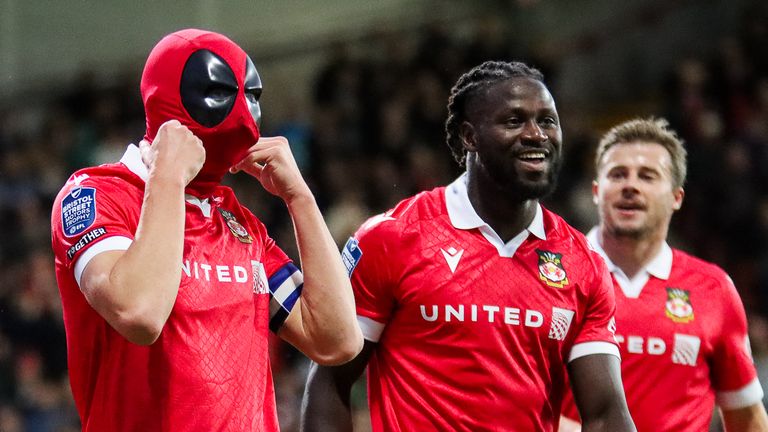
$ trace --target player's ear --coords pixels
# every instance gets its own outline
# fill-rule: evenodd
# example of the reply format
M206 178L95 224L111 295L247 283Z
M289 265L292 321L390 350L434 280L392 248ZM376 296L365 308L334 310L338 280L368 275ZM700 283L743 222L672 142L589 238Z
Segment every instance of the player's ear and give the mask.
M474 128L472 124L467 121L463 121L459 126L459 137L461 141L463 146L468 152L472 152L477 151L477 146L476 133Z
M597 180L593 180L592 183L592 200L595 205L599 204L598 203L598 184Z
M684 197L684 189L681 187L677 187L673 192L673 196L674 200L673 202L672 209L676 211L680 209L682 205Z

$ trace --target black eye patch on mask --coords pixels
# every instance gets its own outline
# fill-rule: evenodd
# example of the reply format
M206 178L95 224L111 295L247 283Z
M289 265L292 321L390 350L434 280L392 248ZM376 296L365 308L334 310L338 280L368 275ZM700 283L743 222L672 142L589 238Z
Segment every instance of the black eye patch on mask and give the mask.
M259 101L262 91L262 85L260 77L250 57L246 57L246 74L244 84L245 95L249 110L256 123L260 125L261 113Z
M238 93L238 86L234 73L225 60L208 50L198 50L191 55L187 61L182 72L180 87L180 93L182 104L194 121L205 127L211 128L221 123L233 109Z

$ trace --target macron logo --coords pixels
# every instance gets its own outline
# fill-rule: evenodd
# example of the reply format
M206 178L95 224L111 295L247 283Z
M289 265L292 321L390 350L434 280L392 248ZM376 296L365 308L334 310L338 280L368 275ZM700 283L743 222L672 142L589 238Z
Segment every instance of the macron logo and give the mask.
M77 186L78 186L86 179L90 177L86 174L81 174L83 175L73 175L68 179L67 183L73 183Z
M454 273L457 266L462 255L464 251L463 249L457 251L454 247L450 247L447 251L441 248L441 251L446 261L447 262L452 273Z

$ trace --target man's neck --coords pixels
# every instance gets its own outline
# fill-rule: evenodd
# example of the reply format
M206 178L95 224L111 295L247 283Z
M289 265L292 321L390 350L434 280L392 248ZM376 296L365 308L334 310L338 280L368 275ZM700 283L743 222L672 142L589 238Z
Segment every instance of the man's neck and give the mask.
M657 232L650 236L638 238L634 237L614 235L607 232L602 225L598 231L598 239L602 248L612 263L619 267L626 276L631 279L647 266L660 251L665 240L665 234Z
M516 200L507 195L494 184L487 184L476 176L468 175L467 190L469 199L475 211L481 219L491 227L505 242L511 240L530 225L537 213L538 200Z

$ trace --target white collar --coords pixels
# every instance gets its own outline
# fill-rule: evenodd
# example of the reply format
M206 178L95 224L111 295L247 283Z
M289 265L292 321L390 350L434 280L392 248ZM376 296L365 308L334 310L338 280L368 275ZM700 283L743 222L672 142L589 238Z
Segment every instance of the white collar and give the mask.
M148 170L141 157L140 149L135 144L129 144L124 154L120 160L128 169L146 183L149 177ZM211 213L211 207L208 198L201 199L189 194L185 194L185 200L190 203L198 207L206 217L210 217Z
M637 298L650 275L663 280L667 280L670 276L673 260L673 253L671 248L666 241L663 243L658 253L631 279L614 263L610 259L600 244L598 236L598 227L593 227L586 236L589 243L596 252L600 254L606 263L610 271L613 273L627 297L633 298Z
M139 148L133 144L129 144L124 154L120 160L129 170L135 174L145 182L148 180L148 171L146 166L142 160Z
M451 224L457 229L468 230L478 228L488 241L498 249L500 256L511 257L524 240L531 234L542 240L546 240L546 235L543 220L543 212L541 206L537 204L535 215L529 226L506 244L498 235L475 211L468 196L467 187L467 174L465 173L445 188L446 205Z

